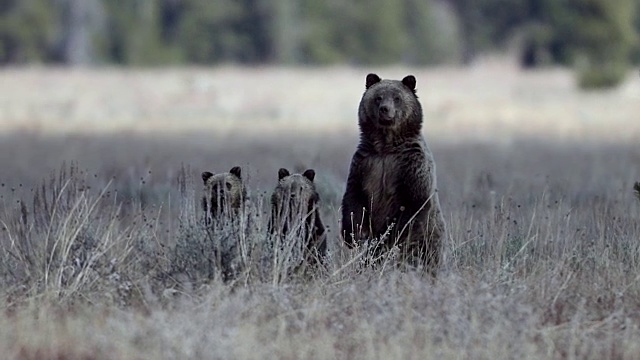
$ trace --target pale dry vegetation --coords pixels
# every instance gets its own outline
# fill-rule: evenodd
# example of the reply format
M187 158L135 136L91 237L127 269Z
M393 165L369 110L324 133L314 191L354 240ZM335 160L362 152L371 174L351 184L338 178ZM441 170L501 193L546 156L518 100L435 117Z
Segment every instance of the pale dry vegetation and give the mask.
M431 133L429 122L425 131L436 158L441 199L449 230L441 271L436 281L389 267L366 268L362 249L346 251L337 236L339 205L356 134L254 136L166 135L57 135L17 133L1 138L0 239L0 350L7 359L225 359L291 358L382 359L467 358L476 359L551 358L636 359L640 353L640 206L632 191L639 177L640 149L635 142L559 140L556 132L547 140L512 136L513 142L457 142L444 131ZM315 168L331 255L327 267L304 277L290 273L287 260L275 261L265 245L269 193L276 184L278 167L295 169ZM199 226L200 171L223 171L237 164L241 165L250 190L249 214L236 223L222 224L212 233ZM226 283L220 275L218 247L237 242L239 274ZM633 119L632 103L620 108L619 118ZM561 107L549 97L542 104L548 109ZM609 128L607 137L614 138L624 129Z

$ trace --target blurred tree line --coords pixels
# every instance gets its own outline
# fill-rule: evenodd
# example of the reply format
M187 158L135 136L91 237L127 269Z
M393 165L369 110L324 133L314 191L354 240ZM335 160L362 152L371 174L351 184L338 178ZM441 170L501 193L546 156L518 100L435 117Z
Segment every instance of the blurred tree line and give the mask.
M209 64L228 62L248 64L316 64L347 63L357 65L401 63L420 65L453 62L471 63L479 53L516 48L524 68L550 64L565 64L577 67L582 86L605 86L616 83L632 63L640 63L640 48L637 36L640 30L640 0L329 0L325 1L309 0L0 0L0 64L31 63L89 64L112 63L127 65L177 64L184 63Z

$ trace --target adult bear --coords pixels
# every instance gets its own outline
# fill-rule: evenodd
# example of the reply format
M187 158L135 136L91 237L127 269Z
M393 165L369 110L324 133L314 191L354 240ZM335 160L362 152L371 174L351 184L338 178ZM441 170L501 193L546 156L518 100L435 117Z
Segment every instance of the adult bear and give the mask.
M345 193L342 202L342 233L346 244L351 247L371 238L381 238L375 253L381 254L397 245L400 250L400 260L413 266L427 270L432 276L436 275L440 260L442 243L446 230L437 192L435 161L421 133L423 116L421 105L416 94L416 78L410 74L401 80L382 80L377 74L368 74L366 78L366 89L361 99L358 112L360 132L360 142L352 159Z

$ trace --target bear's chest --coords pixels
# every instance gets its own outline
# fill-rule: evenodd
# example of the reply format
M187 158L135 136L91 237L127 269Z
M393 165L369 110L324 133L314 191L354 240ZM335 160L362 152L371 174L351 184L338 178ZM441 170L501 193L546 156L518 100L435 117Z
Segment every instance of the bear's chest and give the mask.
M366 158L363 168L363 188L372 211L381 211L383 212L392 211L393 205L397 200L400 183L400 165L399 160L396 156L390 155L374 155Z

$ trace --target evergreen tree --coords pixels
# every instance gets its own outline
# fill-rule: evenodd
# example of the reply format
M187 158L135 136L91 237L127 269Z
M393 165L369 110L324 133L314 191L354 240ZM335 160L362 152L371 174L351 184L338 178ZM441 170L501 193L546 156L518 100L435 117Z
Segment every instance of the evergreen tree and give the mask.
M306 3L303 11L304 23L308 25L303 29L304 37L302 44L304 56L308 62L347 62L353 64L381 64L398 63L403 60L403 55L409 43L407 28L404 22L404 0L356 0L349 2L329 2L322 5Z
M560 10L553 13L557 31L556 40L564 50L567 57L573 61L577 67L579 85L584 88L610 87L618 84L625 76L629 66L631 51L637 40L637 33L634 27L634 16L637 4L636 0L563 0L564 11Z
M180 62L207 64L226 62L246 63L319 64L346 62L352 64L391 64L395 63L432 64L455 59L459 53L465 62L471 62L478 52L495 50L507 46L517 39L522 47L521 63L527 67L552 62L568 65L579 64L581 83L614 83L625 74L629 58L640 62L640 47L636 38L640 27L640 0L355 0L351 1L275 0L0 0L0 63L59 62L77 65L99 61L142 65Z
M157 0L121 0L119 1L108 1L104 2L107 11L106 30L102 40L104 56L109 60L121 64L129 64L144 65L174 62L181 60L179 50L168 42L163 40L162 19L164 2Z
M55 38L55 21L52 3L47 0L0 0L0 64L15 63L40 62L46 61L50 58Z
M268 61L270 56L274 56L272 49L272 43L267 23L267 15L270 8L256 0L220 0L213 2L206 0L184 0L184 9L179 27L179 38L187 59L197 63L228 62L254 63Z

